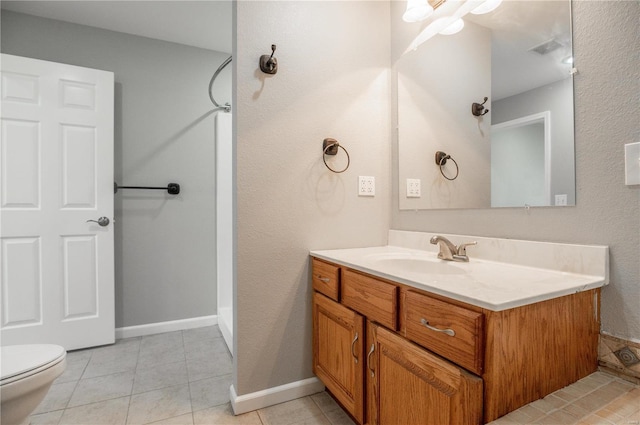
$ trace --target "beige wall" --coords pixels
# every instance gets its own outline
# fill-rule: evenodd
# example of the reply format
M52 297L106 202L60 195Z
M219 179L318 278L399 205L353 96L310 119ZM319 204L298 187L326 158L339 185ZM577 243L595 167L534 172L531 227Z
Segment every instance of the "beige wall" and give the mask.
M575 79L576 206L563 208L503 209L428 211L411 212L397 210L397 192L393 197L391 228L405 230L418 230L535 240L610 245L611 284L603 290L602 307L603 330L620 337L640 340L640 207L638 187L624 186L624 144L639 142L640 112L638 98L640 91L639 57L640 35L638 24L640 5L637 1L578 1L573 3L574 37L574 55L578 72Z
M240 2L236 3L237 34L234 55L236 81L235 118L237 189L237 222L236 351L237 373L235 389L241 395L311 377L311 292L308 250L385 244L389 220L390 191L389 60L389 3L372 1L342 2ZM322 161L322 139L334 137L350 152L351 167L342 174L329 173ZM259 56L270 52L271 44L277 44L278 74L269 77L257 70ZM376 197L370 198L357 196L357 179L359 175L376 177Z

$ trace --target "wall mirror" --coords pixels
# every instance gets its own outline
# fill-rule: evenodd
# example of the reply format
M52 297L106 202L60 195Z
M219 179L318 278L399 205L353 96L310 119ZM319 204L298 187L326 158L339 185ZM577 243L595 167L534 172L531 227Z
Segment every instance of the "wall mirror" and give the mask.
M435 5L435 12L422 22L407 23L401 18L407 6L405 1L393 1L391 21L394 94L397 98L399 209L430 209L553 206L575 205L575 178L572 58L570 1L489 0L500 5L485 15L472 13L483 1L447 1ZM460 17L464 24L463 29L452 35L441 34Z

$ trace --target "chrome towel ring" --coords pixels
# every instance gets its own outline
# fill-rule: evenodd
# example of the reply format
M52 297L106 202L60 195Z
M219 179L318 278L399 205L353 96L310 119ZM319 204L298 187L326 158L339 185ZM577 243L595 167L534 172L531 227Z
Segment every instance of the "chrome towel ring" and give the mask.
M444 178L451 181L455 180L459 174L459 167L456 161L449 155L441 151L437 151L435 154L435 161L438 166L441 173ZM455 164L456 170L455 176L449 177L444 173L443 167L447 162L447 160L451 160Z
M350 159L348 151L344 147L340 145L336 139L330 138L325 138L323 141L323 161L326 167L331 171L335 173L341 173L345 171L349 168L350 163ZM335 156L338 152L338 148L340 148L345 152L347 159L347 163L344 169L338 171L333 169L327 164L326 159L326 155Z

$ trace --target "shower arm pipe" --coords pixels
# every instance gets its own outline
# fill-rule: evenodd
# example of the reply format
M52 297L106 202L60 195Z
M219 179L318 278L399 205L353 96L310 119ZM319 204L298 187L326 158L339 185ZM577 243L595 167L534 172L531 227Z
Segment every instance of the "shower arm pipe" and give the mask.
M220 65L213 75L209 83L209 96L211 101L217 109L222 109L226 112L231 112L231 105L227 104L223 105L219 105L214 98L212 92L213 84L218 75L232 60L232 56L230 56Z

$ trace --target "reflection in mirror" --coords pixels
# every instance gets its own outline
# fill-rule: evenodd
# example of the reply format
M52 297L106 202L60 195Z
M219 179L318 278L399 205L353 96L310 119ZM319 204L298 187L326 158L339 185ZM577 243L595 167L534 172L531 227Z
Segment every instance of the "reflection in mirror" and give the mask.
M396 80L398 139L399 209L438 209L575 205L574 139L573 132L573 96L570 1L504 1L492 12L480 15L470 13L481 1L447 1L438 6L431 17L422 22L408 23L401 21L406 2L392 2L392 51ZM459 165L459 176L454 180L447 180L434 160L436 151L446 152ZM454 35L439 35L444 17L451 20L462 17L464 28ZM448 162L443 169L445 175L456 172L454 163ZM415 195L416 180L420 180L420 195Z

